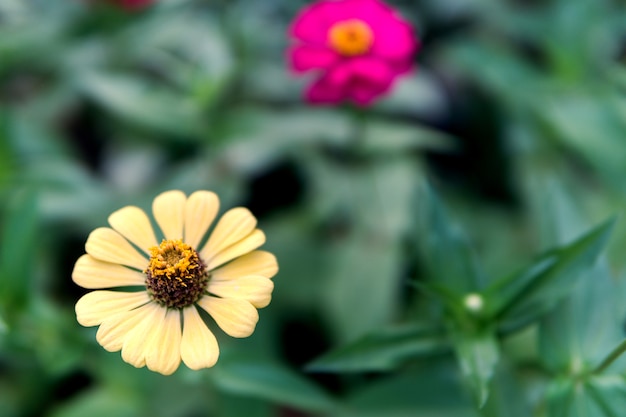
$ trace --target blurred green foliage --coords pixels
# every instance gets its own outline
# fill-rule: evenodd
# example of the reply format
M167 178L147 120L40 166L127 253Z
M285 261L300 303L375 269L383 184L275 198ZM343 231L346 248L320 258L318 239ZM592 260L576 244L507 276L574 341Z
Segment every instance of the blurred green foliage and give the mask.
M626 365L621 358L597 372L602 361L624 338L624 250L626 227L619 217L626 202L626 6L619 0L390 0L415 26L422 41L416 71L400 81L390 95L369 109L310 107L300 97L307 79L296 78L285 68L286 28L305 0L161 0L140 11L127 11L107 1L0 0L0 411L2 417L140 416L240 416L617 417L625 407ZM95 329L76 324L73 307L84 291L71 283L71 272L91 229L104 225L110 212L130 203L147 209L156 193L170 189L216 191L224 208L245 204L256 214L280 265L272 303L264 311L254 336L233 340L216 330L222 353L216 367L194 373L183 366L170 378L132 367L96 344Z

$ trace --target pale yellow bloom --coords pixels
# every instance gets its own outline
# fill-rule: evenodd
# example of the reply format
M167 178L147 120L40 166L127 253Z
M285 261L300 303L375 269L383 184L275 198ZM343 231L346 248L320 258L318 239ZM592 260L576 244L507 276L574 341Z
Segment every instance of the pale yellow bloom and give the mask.
M160 244L147 214L138 207L127 206L111 214L108 219L111 228L98 228L89 235L85 246L87 254L80 257L74 267L72 278L81 287L98 290L84 295L76 304L77 321L84 326L100 326L95 338L108 351L121 351L122 359L136 367L147 366L150 370L169 375L177 369L181 361L194 370L213 366L219 357L219 348L216 338L199 314L198 307L206 311L223 331L233 337L246 337L252 334L259 318L257 309L269 305L274 284L271 279L278 271L277 259L270 252L255 250L266 241L263 232L256 228L257 220L247 209L240 207L229 210L221 217L206 240L207 233L218 214L219 200L213 192L199 190L187 197L182 191L167 191L153 200L152 213L162 235Z

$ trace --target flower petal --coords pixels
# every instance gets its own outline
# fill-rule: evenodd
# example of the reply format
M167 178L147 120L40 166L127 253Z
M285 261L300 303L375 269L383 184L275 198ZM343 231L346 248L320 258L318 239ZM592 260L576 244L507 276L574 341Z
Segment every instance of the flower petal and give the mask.
M278 271L278 266L276 258L272 253L264 251L254 251L239 257L231 262L212 271L211 274L212 280L228 280L250 275L260 275L271 279Z
M93 289L98 289L125 286L137 286L145 284L145 275L141 273L118 264L100 261L89 255L85 254L78 259L74 267L72 274L72 278L75 283L84 288Z
M167 309L157 305L156 303L151 303L158 307L153 309L148 313L143 318L127 335L123 343L121 356L124 361L138 368L143 367L146 363L146 354L154 349L154 344L160 342L159 337L161 333L160 330L166 314Z
M402 60L411 59L413 55L419 48L419 42L413 33L411 25L397 17L390 14L386 19L381 19L380 23L373 26L372 28L375 34L374 41L371 51L372 54L383 58L394 60Z
M211 280L208 289L209 292L225 299L240 299L248 301L256 308L261 308L266 306L270 303L272 291L274 287L273 281L268 278L261 276L246 276L241 278L224 281L217 281Z
M231 245L247 237L254 229L257 223L256 219L248 209L241 207L237 207L226 212L220 219L206 244L200 252L200 256L205 262L209 262L216 254Z
M154 314L155 308L162 308L155 303L149 303L132 310L119 313L107 318L100 326L96 334L96 339L101 346L108 351L113 352L121 350L125 339L130 332L148 315Z
M301 10L292 23L289 29L290 36L306 42L322 45L326 44L327 34L328 30L335 21L332 17L335 15L332 4L326 1L321 1L309 5Z
M207 268L210 271L227 262L238 257L248 253L256 249L265 243L266 238L264 233L260 229L256 229L245 238L237 242L218 253L214 257L208 261Z
M191 306L183 310L184 317L181 347L180 353L183 361L190 369L195 370L212 367L217 362L219 355L219 347L215 337L201 318L195 306Z
M249 336L253 333L259 318L257 310L252 304L247 301L239 299L225 299L209 296L204 296L196 303L209 313L221 329L230 336L240 338Z
M341 102L346 98L343 86L331 83L328 75L324 75L312 83L305 92L305 97L308 102L312 104L337 104Z
M151 343L146 345L146 354L145 359L148 369L168 376L177 370L181 360L180 347L181 349L181 318L180 311L176 309L172 310L168 309L164 319L158 329L154 329L154 333Z
M148 260L141 255L125 238L113 229L103 227L98 228L91 232L85 245L86 252L93 257L102 261L129 266L143 271L148 265Z
M184 242L194 248L197 248L202 238L214 220L219 210L219 199L215 193L208 191L197 191L190 195L186 202L185 210L184 231Z
M142 209L134 206L127 206L112 213L108 219L109 224L119 233L127 239L145 252L149 254L149 248L158 245L152 226L148 217Z
M135 292L125 292L105 291L104 290L90 292L79 299L75 306L77 321L82 325L88 327L100 324L111 316L121 312L129 311L150 301L147 292L143 291Z
M155 198L152 205L153 215L164 235L165 239L172 240L183 238L183 226L184 222L186 195L181 191L177 190L173 190L162 193Z
M299 45L289 49L288 54L292 69L296 72L305 72L314 69L322 69L330 67L336 63L341 58L337 53L326 47L306 45Z

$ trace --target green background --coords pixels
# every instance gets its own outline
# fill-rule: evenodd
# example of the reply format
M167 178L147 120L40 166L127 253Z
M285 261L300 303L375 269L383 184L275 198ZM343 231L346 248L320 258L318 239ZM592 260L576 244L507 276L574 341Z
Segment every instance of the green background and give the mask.
M302 90L313 78L292 76L285 61L287 25L307 2L298 0L164 0L134 13L104 2L72 0L0 0L0 417L158 416L517 417L621 417L626 403L626 366L620 359L598 373L597 366L624 339L626 225L620 217L626 203L626 10L620 0L404 0L390 1L416 29L422 44L414 72L398 81L392 93L368 109L311 106L302 100ZM280 266L272 303L261 311L256 332L248 339L232 339L214 327L222 352L216 367L196 372L183 366L169 378L129 365L97 345L94 328L83 328L75 321L74 304L85 291L71 282L71 271L90 231L106 224L107 215L121 207L135 204L148 210L155 195L169 189L216 191L224 209L244 205L255 213ZM480 308L468 308L467 295L483 300Z

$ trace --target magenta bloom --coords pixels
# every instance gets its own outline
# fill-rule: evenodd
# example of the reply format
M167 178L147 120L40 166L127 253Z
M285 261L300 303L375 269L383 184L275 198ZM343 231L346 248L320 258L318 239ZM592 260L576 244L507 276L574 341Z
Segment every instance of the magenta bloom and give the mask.
M393 9L380 0L321 0L303 9L293 22L289 33L297 42L288 52L290 63L293 70L298 73L317 70L320 75L309 87L306 93L307 100L312 103L329 103L333 104L349 101L365 106L388 91L397 77L412 69L413 57L419 46L418 40L414 35L412 26Z

